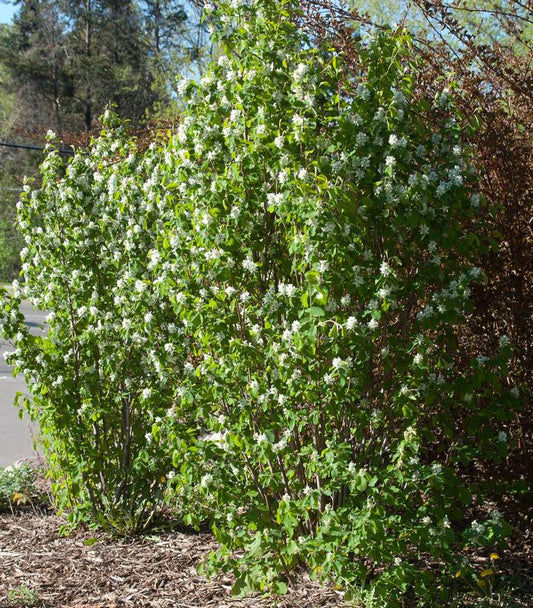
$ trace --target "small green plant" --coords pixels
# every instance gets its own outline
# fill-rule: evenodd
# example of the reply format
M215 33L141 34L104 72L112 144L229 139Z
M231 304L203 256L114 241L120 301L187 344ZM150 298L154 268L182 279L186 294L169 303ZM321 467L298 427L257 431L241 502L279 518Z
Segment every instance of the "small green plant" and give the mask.
M0 469L0 509L10 508L14 505L19 506L30 504L35 493L36 470L27 463L17 463Z
M508 608L519 605L513 599L517 590L512 588L510 582L499 569L498 564L500 556L493 551L484 563L475 567L465 559L454 575L456 580L464 588L468 588L467 592L457 592L456 597L459 606L463 606L461 602L464 597L464 606L469 606L475 597L476 605L487 607L492 606L497 607L504 606Z
M14 607L32 607L40 605L40 600L38 594L33 590L22 584L8 592L7 597L9 604Z

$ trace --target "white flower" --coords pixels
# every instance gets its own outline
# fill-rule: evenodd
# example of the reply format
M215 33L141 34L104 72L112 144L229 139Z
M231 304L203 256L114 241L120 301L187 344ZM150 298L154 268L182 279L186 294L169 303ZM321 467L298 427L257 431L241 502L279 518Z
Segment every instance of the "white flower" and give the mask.
M297 114L295 114L292 119L292 123L298 128L302 127L304 123L304 118Z
M402 92L398 90L394 92L393 97L394 102L398 104L398 105L402 105L406 102L406 98Z
M238 219L238 218L240 214L240 210L238 207L234 206L233 206L230 211L230 217L235 220Z
M333 359L332 363L332 367L337 370L342 368L344 365L343 360L339 357L337 357Z
M228 57L225 55L221 55L218 59L218 65L222 67L224 67L228 65L229 61Z
M260 335L262 331L262 327L260 325L256 324L254 324L251 328L250 330L252 334L258 336Z
M386 261L383 261L380 266L380 272L384 277L388 276L392 274L392 271L389 265Z
M302 80L306 73L308 69L308 68L307 64L303 63L299 63L297 67L293 73L293 76L294 80L298 82Z
M289 284L280 283L278 287L278 291L280 295L286 295L284 296L290 297L294 296L297 290L296 286Z
M303 101L308 107L312 107L314 105L315 101L313 94L311 92L307 92L303 97Z
M364 100L368 100L370 97L370 93L368 89L364 84L359 84L355 93L359 96Z
M449 188L449 184L447 182L441 181L437 187L436 192L436 196L440 197L447 192Z
M249 272L253 272L256 270L257 266L250 256L247 256L243 262L242 265L243 269Z
M508 336L506 335L502 335L500 338L500 345L501 347L505 347L509 346L510 342L510 340Z
M286 171L284 170L283 170L279 172L278 176L278 180L280 184L284 184L287 180L288 179L288 175Z
M386 117L386 113L385 109L381 106L380 106L377 111L375 115L374 114L374 119L379 122L380 122L384 121Z
M305 168L300 168L298 172L298 178L302 180L306 177L308 172L307 171Z
M211 483L213 479L212 475L210 474L205 474L202 478L200 484L203 488L207 488Z
M399 139L396 134L391 134L389 137L389 145L394 146L398 145Z
M135 283L135 290L139 293L141 293L145 291L147 286L142 280L136 280Z
M260 433L262 434L255 433L254 436L254 438L258 445L260 445L264 443L269 443L267 435L264 433Z
M186 78L182 78L179 83L177 87L177 91L180 96L182 96L185 92L189 83L188 79Z
M147 399L151 396L152 392L153 391L149 388L144 388L141 394L141 398L145 400L146 399Z
M346 329L350 331L357 327L358 323L357 319L354 317L352 316L348 318L345 324Z
M385 163L386 167L394 167L396 163L396 160L394 156L388 155L385 160Z
M283 136L280 135L276 137L274 141L274 144L277 148L282 149L284 144L284 140Z
M58 386L62 384L64 380L63 376L62 375L58 375L56 379L52 384L54 385L52 386Z
M283 194L281 193L268 193L267 196L267 201L270 206L276 207L280 205L283 200Z
M421 364L423 360L423 356L419 353L415 355L415 357L413 358L413 362L415 365L419 365Z
M477 521L478 520L473 520L471 526L473 533L478 536L483 534L485 531L485 526Z
M377 320L375 319L371 319L368 323L367 325L369 329L373 331L373 330L377 329L377 328L379 324Z
M233 122L238 121L241 115L241 111L236 109L233 109L230 114L229 120L231 121L229 122Z
M505 443L507 440L507 433L504 431L500 431L498 434L497 441L503 443Z
M216 443L223 445L226 439L227 431L222 431L220 432L212 432L201 437L200 438L202 441Z
M471 202L474 207L478 207L480 202L480 198L479 194L474 194L470 197L471 201Z

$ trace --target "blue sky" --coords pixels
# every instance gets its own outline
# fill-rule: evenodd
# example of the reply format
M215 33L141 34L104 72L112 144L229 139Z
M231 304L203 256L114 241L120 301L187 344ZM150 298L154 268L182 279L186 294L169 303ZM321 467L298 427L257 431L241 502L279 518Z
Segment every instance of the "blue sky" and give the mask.
M11 4L0 3L0 23L8 23L12 21L13 16L16 11L17 7L15 7Z

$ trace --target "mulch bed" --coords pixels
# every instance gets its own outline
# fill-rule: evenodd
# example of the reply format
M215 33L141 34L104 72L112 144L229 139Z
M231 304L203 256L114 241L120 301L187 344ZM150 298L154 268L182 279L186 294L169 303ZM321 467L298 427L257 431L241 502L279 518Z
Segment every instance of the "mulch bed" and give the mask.
M59 537L58 532L63 520L53 515L42 515L27 512L0 515L0 608L6 608L15 604L8 601L8 593L22 586L34 591L40 602L34 605L44 608L124 608L128 607L181 608L243 608L247 607L314 608L339 608L346 605L341 595L333 589L322 588L304 576L286 596L274 599L261 597L234 598L231 594L232 579L228 576L209 581L197 573L198 562L217 545L212 536L206 533L164 532L118 541L101 534L93 545L94 532L78 532L67 537Z
M40 608L254 608L340 608L348 606L341 593L329 587L323 588L303 574L286 596L234 598L231 594L232 578L228 575L209 580L197 573L197 565L216 545L212 534L183 531L154 531L143 536L119 540L105 534L79 530L68 536L59 536L58 531L64 520L54 515L27 510L0 514L0 608L12 608L16 606L34 606ZM501 552L500 572L504 575L507 589L504 602L500 599L487 603L478 595L458 593L462 600L453 607L489 606L527 608L533 606L533 556L531 527L526 526L520 541ZM34 602L10 601L10 593L22 588L32 591ZM482 570L488 557L474 557Z

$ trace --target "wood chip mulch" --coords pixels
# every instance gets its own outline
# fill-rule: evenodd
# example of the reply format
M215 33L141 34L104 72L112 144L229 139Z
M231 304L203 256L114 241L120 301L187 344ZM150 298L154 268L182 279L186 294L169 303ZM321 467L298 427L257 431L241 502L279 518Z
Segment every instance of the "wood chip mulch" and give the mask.
M197 573L197 565L217 545L211 534L182 531L153 531L147 535L118 540L106 534L87 531L77 531L69 536L59 536L59 530L64 521L59 517L32 509L0 514L0 608L32 607L37 608L295 608L344 608L348 606L341 593L329 587L321 587L303 574L285 597L264 597L259 595L238 599L231 595L233 579L228 575L209 580ZM501 564L498 568L505 577L505 600L496 588L493 602L484 602L483 606L529 608L533 606L533 532L528 521L520 537L501 553ZM469 607L478 606L483 597L470 594L453 606ZM488 556L470 556L480 571L487 567ZM21 589L30 595L20 594Z
M210 581L197 573L198 562L216 546L212 535L178 532L163 532L120 541L99 534L93 545L95 534L90 532L77 532L70 536L57 536L63 520L53 515L43 515L28 512L20 514L0 514L0 608L15 606L9 593L24 587L34 593L35 603L19 603L15 605L32 605L41 608L216 608L278 607L283 608L339 608L346 605L341 595L333 589L322 588L304 576L286 596L276 599L258 596L243 598L233 598L230 591L233 581L228 575Z

